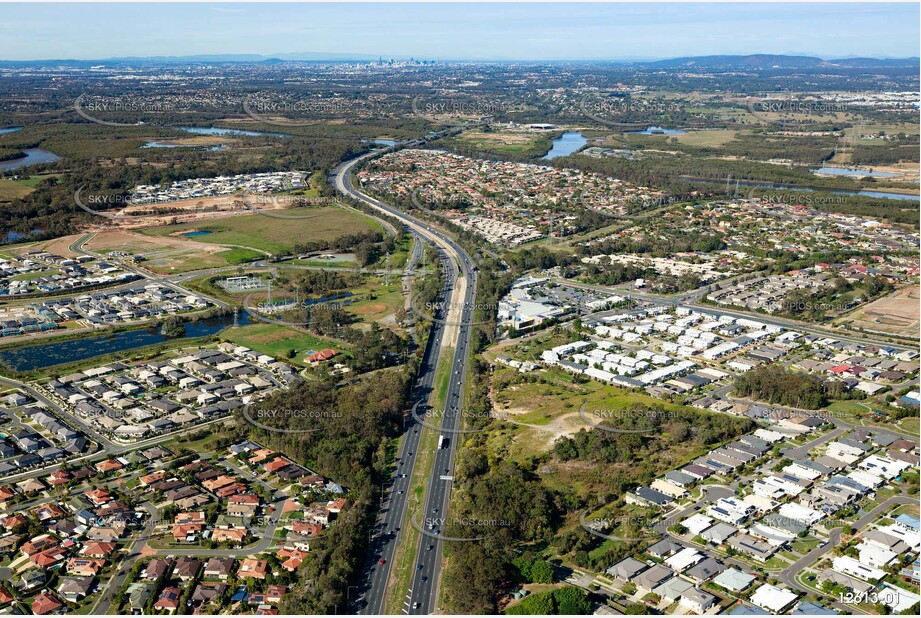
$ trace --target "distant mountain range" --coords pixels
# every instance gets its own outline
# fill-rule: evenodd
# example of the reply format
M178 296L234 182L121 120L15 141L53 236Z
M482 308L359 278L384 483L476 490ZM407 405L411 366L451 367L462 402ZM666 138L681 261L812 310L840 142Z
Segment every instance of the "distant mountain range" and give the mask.
M756 54L752 55L718 55L683 57L662 60L616 59L608 61L588 60L583 62L602 62L643 67L686 69L734 69L745 70L760 69L869 68L918 68L921 61L918 57L902 58L867 58L861 57L830 59L801 55L783 55ZM226 63L249 64L320 63L348 63L377 61L379 57L365 54L307 52L278 54L268 56L256 54L222 54L178 56L126 57L89 60L77 60L71 59L15 61L0 60L0 67L32 67L65 66L89 68L95 66L118 65L207 64L221 64ZM576 61L542 61L536 60L532 62L570 64ZM409 58L399 57L397 61L405 61ZM459 59L455 61L472 62L476 61ZM501 62L522 62L509 59Z
M667 68L728 68L751 69L788 68L794 69L826 68L849 68L910 67L919 68L919 57L894 59L878 58L864 58L860 57L836 59L824 59L817 57L805 56L756 54L754 55L719 55L692 57L685 57L641 63L646 65Z

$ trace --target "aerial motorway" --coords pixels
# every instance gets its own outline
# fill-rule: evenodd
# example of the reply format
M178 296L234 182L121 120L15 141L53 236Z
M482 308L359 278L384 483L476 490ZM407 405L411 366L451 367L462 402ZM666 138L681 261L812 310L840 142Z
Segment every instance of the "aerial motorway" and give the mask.
M334 178L336 190L401 221L415 237L434 245L444 267L444 284L438 306L443 308L434 317L413 394L414 405L426 407L432 396L436 370L443 351L454 345L441 425L441 436L426 488L423 513L409 513L409 517L426 518L443 517L449 508L457 443L453 440L461 421L459 411L463 398L476 290L476 269L470 257L458 243L431 225L365 194L352 185L351 172L356 166L381 153L375 152L345 163L336 170ZM409 492L424 427L410 417L391 485L383 497L381 513L371 539L371 559L352 609L361 614L383 614L393 558L407 522ZM430 614L438 609L437 595L444 541L438 529L424 529L419 539L410 586L406 592L401 612L408 614ZM457 302L458 289L463 297Z

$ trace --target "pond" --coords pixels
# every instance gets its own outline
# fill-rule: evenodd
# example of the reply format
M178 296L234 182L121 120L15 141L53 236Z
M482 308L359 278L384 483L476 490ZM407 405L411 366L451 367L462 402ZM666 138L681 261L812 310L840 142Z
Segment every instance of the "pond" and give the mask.
M57 342L36 344L0 350L0 361L15 371L26 371L51 367L56 365L85 360L104 355L122 352L126 353L135 349L165 342L170 339L161 334L159 326L150 328L125 331ZM211 336L234 324L233 314L188 322L184 325L185 333L182 338L191 338ZM249 315L245 312L240 312L236 323L241 326L249 323Z
M209 235L213 232L209 230L192 230L181 235L188 237L197 237Z
M22 127L10 127L6 128L0 128L0 134L5 134L14 132L18 131L22 129Z
M581 132L565 132L558 138L553 140L551 149L542 159L547 160L570 155L584 146L589 140L583 136Z
M397 145L399 142L395 140L385 139L360 139L359 141L363 143L370 143L374 144L388 147Z

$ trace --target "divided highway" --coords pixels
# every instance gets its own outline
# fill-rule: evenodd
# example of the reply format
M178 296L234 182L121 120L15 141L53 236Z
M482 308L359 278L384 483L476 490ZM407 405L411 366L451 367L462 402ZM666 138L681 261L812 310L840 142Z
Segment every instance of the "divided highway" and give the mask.
M439 299L441 310L435 312L431 335L428 339L412 400L422 408L429 401L434 387L435 371L442 348L455 343L455 350L446 397L446 408L442 417L441 434L448 439L435 453L434 463L427 487L424 512L411 514L416 519L410 524L423 528L410 587L406 592L402 612L409 614L426 614L436 612L438 584L441 572L442 538L434 531L444 526L425 526L427 520L444 518L449 506L457 442L455 438L461 419L459 410L463 397L463 384L467 369L476 285L475 270L469 256L456 242L425 222L361 193L352 184L350 174L356 165L383 152L378 151L343 164L335 171L333 181L338 191L402 221L417 238L424 238L435 244L445 272L444 286ZM363 582L353 594L351 586L349 611L364 614L383 614L394 555L406 517L409 490L423 427L410 417L392 486L386 493L372 537L369 541L374 562L368 566ZM463 299L457 304L455 289L463 283Z

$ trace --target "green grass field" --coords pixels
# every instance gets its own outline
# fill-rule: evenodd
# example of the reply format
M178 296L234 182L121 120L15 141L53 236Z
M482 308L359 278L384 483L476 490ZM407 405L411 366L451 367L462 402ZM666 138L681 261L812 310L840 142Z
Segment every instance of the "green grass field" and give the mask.
M33 189L22 181L18 181L3 178L5 179L0 179L0 201L10 201L14 199L20 199L31 193Z
M908 417L901 420L898 425L901 430L916 435L921 433L921 423L919 417Z
M456 138L458 142L468 146L472 146L480 150L502 154L506 154L530 156L538 156L547 152L551 147L551 141L546 134L533 133L499 132L491 133L475 132L477 133L468 133Z
M278 218L261 214L243 215L217 220L155 227L144 231L145 234L163 236L177 235L196 230L211 232L206 235L191 237L195 241L212 244L237 245L271 253L280 253L293 248L295 244L311 241L329 241L341 236L371 230L383 231L378 223L367 217L335 207L291 209L280 212ZM305 218L290 218L301 215Z
M64 174L56 173L42 173L16 179L8 178L0 178L0 200L7 200L22 197L32 192L38 184L45 180L53 178L61 178Z
M343 342L331 339L322 338L293 328L274 324L257 323L228 329L221 333L221 338L242 345L249 347L261 353L280 358L287 358L289 350L294 349L297 354L290 360L304 366L303 359L307 352L327 348L331 348L341 352L347 352L347 347Z
M55 275L61 273L61 271L56 269L45 270L36 272L20 274L9 278L10 281L29 281L36 280L41 278Z
M347 310L364 322L369 323L380 320L394 313L404 302L401 284L396 282L384 287L379 279L374 280L375 285L367 290L361 289L354 292L363 299L348 306Z

